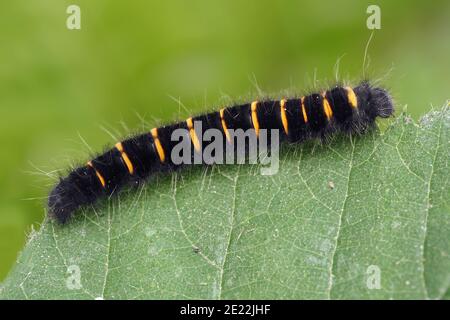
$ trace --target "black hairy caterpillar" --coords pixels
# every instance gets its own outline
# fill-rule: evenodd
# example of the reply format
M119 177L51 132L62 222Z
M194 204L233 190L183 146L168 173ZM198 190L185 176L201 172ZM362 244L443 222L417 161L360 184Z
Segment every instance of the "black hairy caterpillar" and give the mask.
M67 176L61 179L51 192L48 200L49 214L61 223L67 222L77 209L92 204L101 197L110 196L124 186L143 181L154 173L177 168L181 165L173 163L170 155L176 143L170 139L172 134L176 129L185 129L188 133L193 146L193 152L201 152L209 143L199 144L194 123L201 122L202 130L218 129L225 138L225 143L233 144L229 134L230 129L253 129L257 137L261 129L275 129L280 131L279 139L291 142L299 142L309 139L324 138L335 132L352 133L361 133L374 126L376 117L388 118L394 111L392 100L387 91L381 88L372 86L365 81L355 87L336 86L321 93L315 93L299 98L275 100L265 100L227 107L218 111L190 118L182 122L153 129L149 132L135 136L118 143L114 147L82 166L75 169Z

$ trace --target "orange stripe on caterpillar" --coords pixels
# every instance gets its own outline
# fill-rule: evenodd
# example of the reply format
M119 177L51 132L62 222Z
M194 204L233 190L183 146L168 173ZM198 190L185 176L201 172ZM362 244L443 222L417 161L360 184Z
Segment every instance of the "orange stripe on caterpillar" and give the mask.
M329 102L326 97L326 93L325 91L322 95L323 99L323 108L326 116L328 120L331 120L333 113L330 105Z
M121 156L126 165L128 170L130 174L132 174L134 173L134 169L133 165L125 151L124 152L123 146L121 142L118 142L115 146L117 150L121 153Z
M358 106L357 96L356 95L354 91L351 87L345 87L344 89L346 90L347 94L348 101L350 105L354 108L357 108Z
M96 170L91 161L90 161L86 164L90 167L95 171L96 175L100 182L103 188L105 188L106 185L105 180L101 174Z
M198 152L200 151L201 147L200 148L200 143L195 131L193 124L192 118L191 117L186 120L186 121L189 131L190 137L194 146L195 150Z
M286 101L287 100L284 99L280 100L280 110L282 123L284 130L286 134L287 136L288 134L289 129L288 126L288 122L286 114L286 108L285 110Z
M161 162L164 162L165 160L165 153L161 143L158 137L158 130L157 128L153 128L151 131L151 134L153 138L156 149L157 152Z
M301 106L303 118L305 123L307 123L308 122L308 118L306 112L304 104L305 97L301 97Z
M251 117L254 129L255 129L256 136L259 137L259 133L260 129L258 119L257 113L258 101L253 101L251 104Z

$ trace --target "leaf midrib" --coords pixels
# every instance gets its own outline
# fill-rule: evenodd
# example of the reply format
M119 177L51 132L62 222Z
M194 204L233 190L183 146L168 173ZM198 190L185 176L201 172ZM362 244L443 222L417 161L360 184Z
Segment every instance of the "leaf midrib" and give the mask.
M342 207L340 211L338 225L335 239L334 243L335 245L331 257L329 280L327 291L327 295L328 299L331 299L331 293L333 286L333 270L335 261L335 257L339 241L340 234L342 222L342 220L345 210L348 198L349 191L351 178L351 174L353 169L353 163L355 147L355 142L350 135L350 141L352 148L348 166L349 166L347 178L346 191L343 201Z

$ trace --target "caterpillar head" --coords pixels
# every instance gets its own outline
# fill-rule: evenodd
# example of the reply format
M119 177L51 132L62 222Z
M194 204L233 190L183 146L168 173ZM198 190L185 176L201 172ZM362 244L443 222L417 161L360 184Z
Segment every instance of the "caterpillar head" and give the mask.
M363 112L369 122L373 122L377 116L378 117L387 118L393 115L394 111L393 101L389 93L385 89L378 87L371 86L369 82L365 81L355 88L355 92L358 97L358 103L359 107Z

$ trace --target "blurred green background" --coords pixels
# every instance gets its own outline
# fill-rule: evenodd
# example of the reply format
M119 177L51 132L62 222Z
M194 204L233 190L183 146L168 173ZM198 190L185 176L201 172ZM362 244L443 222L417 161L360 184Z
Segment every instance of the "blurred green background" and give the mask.
M391 89L398 107L406 106L415 119L433 106L440 107L450 96L450 1L442 1L275 1L271 0L231 1L208 1L204 0L176 1L40 0L16 0L0 2L0 143L0 281L7 275L33 224L37 229L44 216L45 197L53 181L45 173L52 173L88 158L90 152L86 144L98 151L116 141L105 130L119 136L146 129L145 121L151 125L188 115L171 96L181 100L188 110L194 113L224 102L224 97L238 99L256 93L255 78L264 92L276 94L283 90L310 87L313 78L323 81L334 80L333 67L341 56L340 69L344 79L361 80L364 50L371 32L366 26L368 4L378 4L381 9L381 30L377 30L369 48L370 76L383 79L383 84ZM81 30L66 29L67 6L75 3L81 7Z

